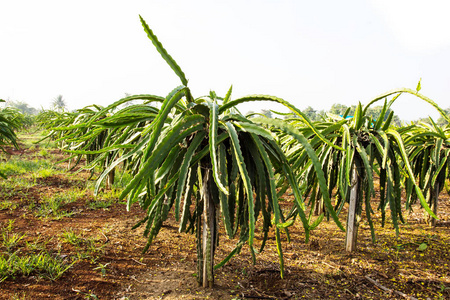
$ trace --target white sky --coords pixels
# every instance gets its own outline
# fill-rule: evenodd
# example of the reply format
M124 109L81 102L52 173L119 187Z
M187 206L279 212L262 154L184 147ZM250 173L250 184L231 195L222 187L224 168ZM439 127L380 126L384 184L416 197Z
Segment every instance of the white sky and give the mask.
M241 0L211 1L186 0L108 1L49 1L10 1L0 0L0 98L24 101L35 107L48 108L53 98L62 94L71 110L93 104L107 105L129 94L147 93L164 96L181 83L156 51L141 26L138 15L142 15L164 46L185 72L195 98L214 90L221 96L233 85L233 98L254 94L268 94L280 97L291 102L301 109L311 106L316 109L328 109L334 103L352 105L360 101L364 104L374 97L389 90L402 87L415 88L418 81L422 77L422 93L431 98L444 108L450 107L450 1L385 0L323 1ZM402 118L409 120L430 115L437 118L437 114L432 107L415 98L402 96L393 110ZM267 103L252 104L242 107L243 112L265 108L278 109Z

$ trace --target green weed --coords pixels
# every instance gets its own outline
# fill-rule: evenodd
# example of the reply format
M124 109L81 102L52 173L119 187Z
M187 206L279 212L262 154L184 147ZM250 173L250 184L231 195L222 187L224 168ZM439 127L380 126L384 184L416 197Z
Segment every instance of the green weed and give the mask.
M45 178L50 177L56 174L57 172L53 169L41 169L43 170L39 170L36 175L37 175L37 177L41 178Z
M42 149L39 151L39 155L43 157L47 157L48 155L48 153L46 149Z
M25 148L35 148L38 141L42 139L43 137L42 133L40 132L36 132L32 133L28 132L23 132L18 135L18 136L20 140L24 145Z
M25 241L25 247L31 251L44 251L46 248L46 246L53 238L48 239L50 240L45 241L41 241L41 237L39 236L36 240L30 241L32 242Z
M68 263L67 260L59 255L52 255L44 251L34 254L30 254L19 256L20 251L19 250L9 255L1 254L0 259L0 282L1 282L8 278L13 278L17 276L29 276L33 274L52 280L56 280L65 272L77 262Z
M121 189L125 188L128 184L133 178L133 177L130 173L126 172L124 172L120 178L114 182L112 186L117 189Z
M2 196L6 197L9 196L14 195L18 190L23 189L27 189L32 187L37 183L33 181L28 179L28 178L12 176L13 177L8 177L8 180L0 180L0 190L2 190ZM1 169L1 164L0 167Z
M106 269L107 271L106 267L111 263L101 264L103 263L98 263L99 266L93 269L94 270L100 270L103 278L104 277L106 276Z
M73 289L73 291L77 292L77 294L82 294L85 296L82 298L87 299L89 299L98 300L99 298L89 290L89 292L87 293L83 292L80 290Z
M9 220L7 226L1 228L1 247L7 250L6 251L6 252L11 253L13 249L17 247L19 242L25 237L25 234L21 235L12 231L14 222L14 220Z
M92 237L85 238L80 235L76 233L71 229L70 229L63 232L60 236L60 240L64 243L70 244L75 247L76 251L76 255L78 259L91 259L94 264L97 258L99 254L103 253L103 249L104 245L101 245L99 241Z
M93 210L98 209L106 209L110 207L110 206L114 204L114 199L107 200L99 199L94 199L86 202L89 208Z
M1 241L0 247L2 251L0 254L0 282L1 282L8 278L13 278L17 276L29 276L30 274L34 274L54 280L58 278L68 269L76 262L70 263L60 255L50 255L45 249L45 244L43 245L39 244L39 239L31 243L25 242L26 248L19 248L19 243L26 235L13 232L14 221L10 220L7 226L3 226L0 233ZM33 252L20 255L22 250L27 248L33 251L36 250L40 250L37 252Z
M71 229L64 231L61 235L61 240L66 243L68 243L72 245L77 246L81 245L83 240L85 240L80 236L82 235L77 234Z
M18 205L16 202L9 200L4 200L0 202L0 210L5 210L10 209L8 210L13 210L17 209Z
M85 191L76 189L72 189L65 192L42 197L42 200L35 213L36 217L50 218L58 220L63 218L68 217L74 214L74 212L68 212L61 209L65 204L72 203L85 196Z
M2 239L2 245L6 250L8 253L12 251L13 249L17 247L19 242L25 237L25 234L21 234L5 231L1 233Z
M88 199L86 202L87 206L91 209L107 209L115 203L117 203L121 191L122 190L113 188L112 190L108 190L102 191L97 195L92 198Z
M8 176L13 175L17 175L25 173L36 172L42 169L51 169L53 165L49 161L45 160L23 160L15 158L14 159L10 159L5 163L0 165L0 172Z
M37 217L50 218L58 220L64 218L62 217L67 217L71 216L74 212L67 212L63 210L61 210L61 207L65 204L64 202L64 198L58 195L53 195L49 197L45 197L42 199L42 203L39 205L35 214Z

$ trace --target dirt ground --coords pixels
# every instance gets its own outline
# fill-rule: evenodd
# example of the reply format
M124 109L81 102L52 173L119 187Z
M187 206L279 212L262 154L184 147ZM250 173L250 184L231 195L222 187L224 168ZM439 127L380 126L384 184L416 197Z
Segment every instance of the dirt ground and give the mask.
M178 224L173 218L164 226L146 254L141 253L146 241L140 229L130 230L142 214L137 206L128 211L123 203L116 201L107 208L89 209L86 204L93 195L87 191L85 197L61 207L71 215L58 219L37 217L30 208L30 202L39 205L45 195L64 192L73 187L85 188L88 173L61 172L45 178L37 178L35 184L30 187L0 192L0 200L14 201L17 205L14 209L4 209L0 211L0 225L6 226L9 220L15 220L12 231L25 235L16 248L25 248L25 244L38 240L45 244L47 250L69 259L84 251L71 244L62 241L61 234L69 229L86 240L91 240L95 248L85 257L80 256L75 262L60 278L53 280L34 274L5 279L0 285L0 299L242 299L450 299L450 203L448 194L444 191L440 196L439 219L437 228L429 228L424 222L423 211L416 205L411 213L405 213L406 224L402 224L398 239L389 222L381 229L381 216L377 213L374 217L377 242L372 243L368 224L363 220L359 229L358 250L350 255L343 250L345 233L341 232L333 222L324 220L312 234L308 244L300 223L290 227L290 243L283 237L283 249L285 260L285 278L281 280L273 232L263 252L258 254L256 265L252 264L251 256L247 248L215 273L215 289L199 288L195 277L196 267L196 249L194 236L177 233ZM234 247L238 240L229 240L222 233L216 259L220 262ZM12 152L12 156L19 156L24 160L36 157L39 147ZM65 155L52 149L56 161ZM256 247L261 243L260 231L256 233ZM285 207L290 206L289 195L281 204ZM427 244L426 250L419 249L419 244ZM345 210L341 215L341 221L345 222Z

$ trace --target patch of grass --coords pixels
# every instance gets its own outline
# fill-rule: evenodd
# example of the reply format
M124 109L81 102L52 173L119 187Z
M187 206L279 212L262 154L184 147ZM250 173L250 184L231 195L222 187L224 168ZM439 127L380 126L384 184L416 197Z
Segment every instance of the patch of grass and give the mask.
M101 199L94 199L87 201L87 206L91 209L93 210L98 209L107 209L112 205L115 203L114 199L105 200Z
M122 189L126 187L129 182L133 179L133 176L127 172L123 172L125 173L122 173L121 177L119 177L117 181L116 179L112 186L117 189Z
M41 169L43 170L39 170L36 175L37 175L37 177L41 178L45 178L50 177L56 174L57 172L53 169Z
M35 147L35 144L44 137L44 136L41 131L29 132L23 132L23 131L18 134L18 137L20 140L24 145L24 147L28 148Z
M14 210L18 208L18 203L14 201L10 200L4 200L0 202L0 210Z
M2 245L6 250L8 253L12 252L13 249L17 247L19 242L25 237L25 234L21 234L5 231L7 232L2 232Z
M46 249L46 245L54 239L52 238L48 239L50 240L45 241L41 241L41 237L39 236L38 238L30 242L26 241L25 242L26 248L30 250L31 251L43 251Z
M91 300L98 300L99 298L94 294L89 291L88 293L82 292L81 290L73 289L73 291L77 292L77 295L81 295L80 294L84 295L83 299L89 300L93 299ZM127 297L126 299L128 299Z
M110 190L101 192L96 196L92 199L90 199L86 202L87 206L91 209L107 209L115 203L117 203L119 196L121 191L118 189L114 189Z
M40 205L37 206L37 210L35 213L36 217L51 218L57 220L61 219L65 217L69 217L75 213L73 212L68 212L61 209L65 204L72 203L85 196L85 190L71 189L64 192L65 193L60 193L48 195L42 197Z
M13 232L13 228L14 220L9 220L7 226L1 228L1 234L0 232L1 240L1 248L5 249L7 253L12 253L12 250L17 247L19 242L25 237L25 234L22 235L17 233Z
M133 176L127 172L116 171L116 174L120 174L121 175L115 177L114 182L111 187L111 190L117 190L115 189L123 190L133 178ZM92 190L94 190L94 188L96 184L96 180L90 180L86 182L86 188ZM106 180L105 180L101 183L100 187L105 189L105 184ZM99 168L96 168L96 172L102 173L101 172L103 171Z
M99 256L103 251L104 245L97 238L91 237L84 237L80 234L73 231L73 229L70 229L63 232L60 236L60 241L71 245L76 249L76 255L78 259L91 259L91 261L95 263Z
M110 200L118 200L120 195L122 191L121 189L111 189L113 190L106 191L99 194L98 197L100 197L104 199L105 201Z
M0 254L0 282L1 282L8 278L13 278L17 276L29 276L35 274L41 277L47 278L51 280L56 280L73 265L76 261L70 263L64 258L59 255L52 255L45 251L33 254L29 254L20 256L20 251L17 251L11 254Z
M7 176L24 174L25 173L35 173L43 169L53 169L53 164L46 160L37 160L39 159L31 160L23 160L15 158L13 159L9 159L6 163L0 164L0 172Z
M43 157L47 157L48 155L48 153L46 149L42 149L39 151L39 155Z
M53 280L57 279L75 263L75 262L70 263L60 255L52 255L47 252L44 247L28 247L39 242L31 243L26 242L25 247L19 247L19 243L26 235L13 232L13 227L14 221L9 221L7 226L2 226L0 235L1 241L0 247L2 251L0 253L0 283L8 278L14 278L17 276L27 276L34 274ZM40 252L26 251L29 248L34 251L34 249L40 249Z
M60 209L63 204L60 198L54 197L48 197L39 205L35 214L38 217L49 217L51 216L56 218L57 219L66 216L66 212L60 211Z
M55 196L45 197L44 197L42 202L38 207L36 213L35 213L37 217L41 217L48 218L50 217L57 220L62 218L70 216L74 213L70 212L68 212L61 210L61 208L65 203L64 204L64 199L58 195Z
M85 240L80 236L82 235L76 234L72 229L68 229L70 230L67 230L62 233L60 238L63 242L68 243L74 246L79 246L81 245L83 240Z
M47 130L37 131L34 135L33 134L29 140L30 143L34 145L38 145L42 149L56 149L58 148L57 143L49 138L42 140L42 139L48 135L49 131ZM28 136L30 135L25 135Z
M41 148L48 149L57 149L58 147L56 142L55 141L51 141L47 140L48 141L44 141L39 144Z
M20 167L10 160L9 159L6 163L0 164L0 173L4 174L9 177L11 175L15 175L25 173L26 171L25 169Z
M8 177L8 179L6 180L0 180L0 191L2 191L2 196L5 197L11 196L15 194L17 190L23 189L27 189L32 187L36 184L34 181L27 178L21 177L16 177L12 176L14 177Z

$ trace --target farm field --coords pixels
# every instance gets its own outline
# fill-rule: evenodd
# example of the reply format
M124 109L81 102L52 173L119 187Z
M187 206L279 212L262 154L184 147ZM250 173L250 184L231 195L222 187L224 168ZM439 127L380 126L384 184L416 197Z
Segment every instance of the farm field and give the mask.
M363 217L359 230L358 250L350 255L344 251L345 233L339 230L334 222L324 220L311 234L310 241L306 245L304 231L299 221L289 228L291 240L288 244L286 234L281 234L285 263L285 279L280 279L274 232L270 232L264 252L257 254L256 266L252 264L251 255L246 247L227 264L215 273L215 289L205 289L198 286L196 279L196 244L194 236L178 232L178 224L172 215L146 253L141 253L146 243L142 229L130 230L133 225L145 214L137 205L128 212L124 203L117 198L129 178L120 176L111 190L102 189L97 197L92 194L95 176L90 179L90 172L68 171L68 162L56 163L67 155L46 142L36 145L32 143L43 137L38 133L20 134L21 150L10 149L11 156L1 155L2 171L8 174L8 180L0 179L0 249L2 258L0 268L0 299L249 299L408 299L450 299L450 197L444 190L439 197L439 220L435 229L425 224L423 210L415 204L411 213L405 213L406 223L400 226L400 237L396 237L391 223L387 219L385 228L381 228L380 214L376 211L373 216L377 241L372 243L368 224ZM235 246L238 240L229 240L222 234L216 254L217 261L222 260ZM280 205L287 210L292 204L291 196L287 193ZM255 239L256 249L261 244L261 233L257 222ZM27 256L43 263L23 262ZM344 224L346 215L345 207L339 217ZM376 196L371 201L379 203Z

